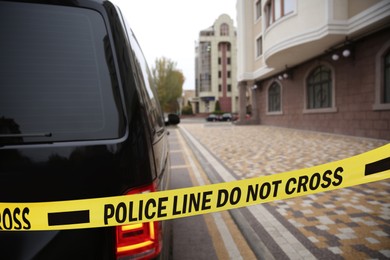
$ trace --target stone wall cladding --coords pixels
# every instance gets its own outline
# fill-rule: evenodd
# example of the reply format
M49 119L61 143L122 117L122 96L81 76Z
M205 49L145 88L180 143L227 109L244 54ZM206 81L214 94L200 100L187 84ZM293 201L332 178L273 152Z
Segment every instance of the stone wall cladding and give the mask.
M331 60L331 54L321 56L302 64L292 68L293 75L292 79L279 81L282 87L282 115L271 115L267 114L267 88L275 78L270 78L262 81L262 87L256 93L261 124L294 128L365 137L390 140L390 110L374 110L373 107L375 100L375 61L377 52L389 38L390 32L390 28L370 35L355 42L352 56L347 58L341 57L336 61ZM335 84L335 101L337 112L321 113L304 113L304 94L305 78L310 70L321 63L328 65L334 70Z

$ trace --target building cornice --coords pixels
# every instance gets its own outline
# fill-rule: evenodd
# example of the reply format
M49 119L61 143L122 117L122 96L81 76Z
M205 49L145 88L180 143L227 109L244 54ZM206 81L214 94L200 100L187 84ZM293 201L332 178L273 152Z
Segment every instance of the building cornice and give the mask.
M297 30L294 35L287 36L281 30L279 38L274 39L268 44L268 48L264 48L262 57L264 66L260 67L245 68L239 73L237 78L239 82L243 81L264 79L285 69L286 66L291 67L316 57L323 54L328 50L346 41L346 37L353 41L365 36L386 26L390 23L390 1L383 0L349 18L335 18L334 8L337 0L329 0L327 7L324 11L327 18L322 24L302 31ZM267 35L273 30L277 30L282 23L274 25L263 32L263 41L267 42ZM241 36L237 39L239 45L245 46L246 42L239 42L246 38ZM238 57L243 65L245 61L243 56ZM300 14L296 13L291 16L288 19L295 17ZM275 32L271 37L275 37ZM262 46L267 46L267 43Z
M382 20L387 20L390 16L390 2L388 1L381 1L381 2L354 16L348 20L348 34L352 34L364 28L370 27L371 25L376 23Z
M266 67L262 67L257 70L253 72L245 72L239 75L238 76L238 82L244 81L248 81L255 80L266 75L272 74L271 73L275 70L272 68Z

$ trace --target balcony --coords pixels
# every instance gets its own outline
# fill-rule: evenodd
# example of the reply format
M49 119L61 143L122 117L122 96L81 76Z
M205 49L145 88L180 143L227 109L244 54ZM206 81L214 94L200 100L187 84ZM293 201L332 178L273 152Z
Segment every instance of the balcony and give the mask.
M282 17L275 21L266 28L263 35L264 59L267 66L275 69L276 71L287 66L291 67L295 65L320 55L330 48L342 43L347 37L353 40L357 37L386 25L390 22L390 5L388 1L384 1L368 6L362 6L357 11L355 5L352 13L352 4L345 1L322 1L314 0L312 1L297 1L294 11Z

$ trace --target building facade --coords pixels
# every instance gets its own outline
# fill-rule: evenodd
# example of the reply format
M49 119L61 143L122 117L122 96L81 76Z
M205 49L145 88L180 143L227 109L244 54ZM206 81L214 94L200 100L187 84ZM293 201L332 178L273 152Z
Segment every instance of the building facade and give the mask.
M194 100L195 96L195 90L191 89L184 89L183 92L182 97L179 102L181 109L186 107L187 106L191 106L192 113L194 110L195 112L195 104L193 100Z
M240 94L240 117L242 117L250 104L252 108L252 122L262 124L390 140L390 0L266 0L237 0L238 48L238 83Z
M237 112L238 108L238 91L236 87L237 77L236 78L237 68L237 63L236 30L234 26L233 21L227 14L222 14L215 22L212 26L199 32L199 39L195 48L195 81L196 99L192 100L196 103L196 113L210 113L214 111L217 100L220 105L220 110L226 112Z

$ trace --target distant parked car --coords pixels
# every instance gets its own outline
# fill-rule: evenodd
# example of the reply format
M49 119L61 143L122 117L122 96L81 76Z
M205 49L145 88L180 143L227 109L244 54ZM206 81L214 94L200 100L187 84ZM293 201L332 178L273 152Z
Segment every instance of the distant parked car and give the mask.
M219 117L215 114L209 114L207 118L206 117L206 121L213 122L219 121Z
M231 113L224 113L221 118L221 121L233 121L233 117Z
M180 123L180 117L176 114L168 114L167 118L166 125L176 125Z

